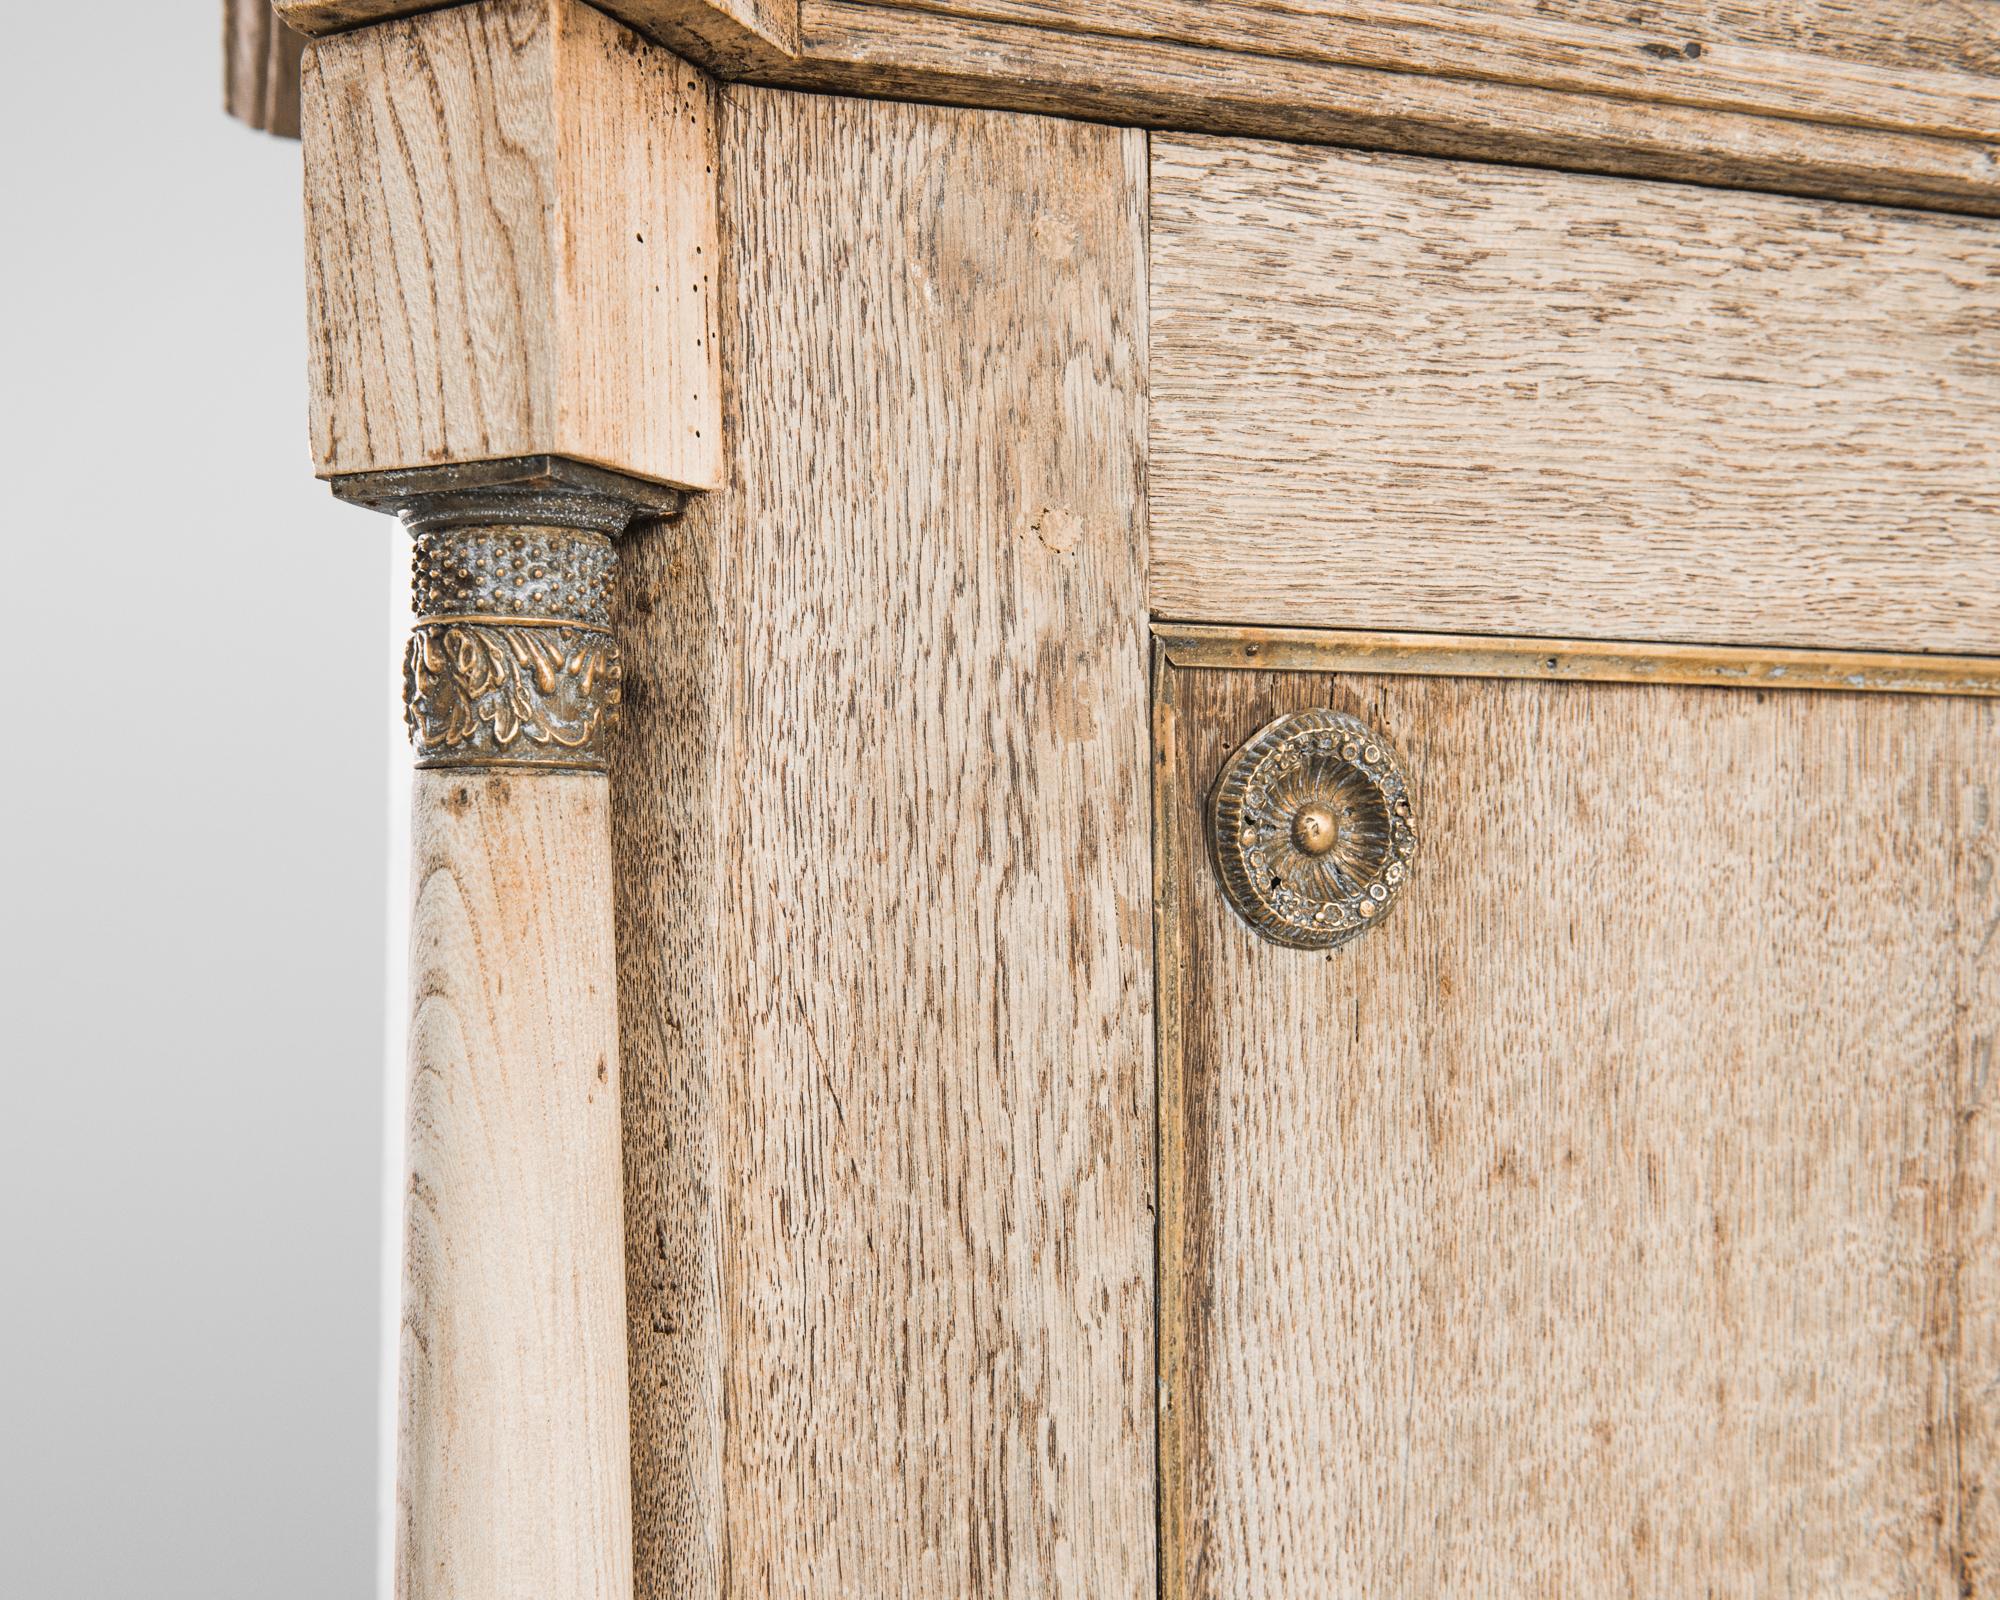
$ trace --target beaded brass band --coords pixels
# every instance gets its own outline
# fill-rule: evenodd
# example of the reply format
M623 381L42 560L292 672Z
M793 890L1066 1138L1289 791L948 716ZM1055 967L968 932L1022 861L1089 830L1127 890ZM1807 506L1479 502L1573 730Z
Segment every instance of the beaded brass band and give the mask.
M612 540L639 515L674 515L683 504L680 493L557 458L537 457L336 479L336 494L401 516L415 538L412 590L416 621L405 659L405 717L422 768L517 766L603 772L620 697L621 668L609 616L617 556Z
M442 526L419 524L415 528L412 593L414 615L421 618L468 616L553 619L608 630L611 584L618 557L610 539L601 533L562 527Z

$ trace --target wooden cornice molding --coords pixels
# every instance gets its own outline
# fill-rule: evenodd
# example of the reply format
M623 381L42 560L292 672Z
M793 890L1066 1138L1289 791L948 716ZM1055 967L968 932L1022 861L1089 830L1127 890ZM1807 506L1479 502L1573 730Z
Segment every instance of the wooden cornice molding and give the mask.
M739 77L777 69L800 53L799 0L598 0L598 8L642 35L679 52L720 77ZM440 8L423 0L257 0L273 5L278 15L299 32L315 36L339 33Z
M600 9L721 78L806 89L1047 113L1158 128L1348 145L1982 214L2000 214L2000 79L1984 24L1952 21L1916 0L1889 0L1865 15L1835 17L1825 37L1741 13L1725 32L1700 5L1666 4L1638 17L1607 1L1590 20L1551 20L1508 5L1477 12L1440 0L1302 9L1270 0L606 0ZM427 8L410 0L279 0L278 13L306 34L338 33Z
M819 90L1040 112L1170 130L1340 146L2000 216L2000 143L1765 113L1746 102L1727 110L1488 78L1448 76L1345 61L1329 46L1315 58L1256 53L1173 38L1118 35L831 0L806 0L803 55L782 81Z
M1316 63L1470 83L1506 84L1638 102L1976 140L2000 139L2000 55L1992 22L1957 18L1925 0L1876 0L1866 9L1807 3L1767 17L1762 7L1703 0L1659 0L1644 6L1596 0L1552 6L1523 0L1053 0L800 0L804 31L814 50L850 11L888 12L898 30L914 29L927 14L969 24L1010 25L1090 39L1109 57L1124 43L1181 45L1241 58L1240 72L1262 59Z
M717 76L728 79L748 78L781 72L801 51L798 0L599 0L603 9L640 33L678 51Z

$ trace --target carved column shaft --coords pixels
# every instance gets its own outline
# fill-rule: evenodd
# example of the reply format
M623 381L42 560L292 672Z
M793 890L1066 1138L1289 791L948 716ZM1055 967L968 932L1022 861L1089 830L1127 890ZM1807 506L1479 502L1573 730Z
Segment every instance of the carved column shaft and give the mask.
M609 618L616 537L636 515L678 510L679 493L550 457L337 479L341 495L400 515L413 534L416 622L406 657L406 713L420 768L415 791L410 1056L398 1459L397 1591L402 1600L630 1600L632 1547L618 1066L607 757L621 679Z
M315 37L301 76L314 463L343 496L402 515L415 538L417 623L408 653L408 719L417 748L408 1183L400 1443L399 1591L404 1600L630 1600L632 1555L619 1099L606 756L621 684L607 609L615 540L633 516L672 514L683 496L723 482L715 85L584 0L475 0Z

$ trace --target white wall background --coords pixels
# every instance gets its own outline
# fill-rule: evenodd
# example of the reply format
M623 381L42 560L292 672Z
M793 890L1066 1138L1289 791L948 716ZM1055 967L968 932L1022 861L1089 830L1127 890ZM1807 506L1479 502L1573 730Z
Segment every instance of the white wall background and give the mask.
M0 67L5 246L0 261L5 466L0 576L0 984L0 1594L12 1600L359 1600L375 1588L378 1399L389 687L396 648L385 591L402 536L389 521L338 505L311 479L306 444L298 149L228 122L220 110L214 0L103 0L11 7Z

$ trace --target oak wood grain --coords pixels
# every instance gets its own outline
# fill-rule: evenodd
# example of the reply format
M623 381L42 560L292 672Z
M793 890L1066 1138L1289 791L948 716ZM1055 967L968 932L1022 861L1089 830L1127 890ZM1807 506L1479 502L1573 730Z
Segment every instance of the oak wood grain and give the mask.
M695 59L710 70L732 76L759 66L768 66L798 53L798 0L596 0L597 8L648 37ZM276 8L293 27L313 36L340 32L438 8L433 0L275 0Z
M892 13L847 0L805 0L803 54L782 78L806 86L1093 117L1151 127L1363 147L1993 215L2000 210L2000 147L1987 143L1548 90L1509 83L1436 77L1276 56L1251 56L1169 41L1105 36L919 12Z
M1989 1582L1999 1317L1990 1255L2000 1134L1992 1114L2000 707L1971 699L1163 669L1163 843L1177 870L1163 887L1166 1152L1162 1265L1172 1596L1887 1593L1956 1598ZM1209 781L1234 745L1280 711L1325 704L1356 712L1395 737L1411 762L1424 840L1417 878L1386 923L1346 949L1312 957L1261 943L1227 913L1207 866L1200 818Z
M726 1028L718 989L722 952L738 925L737 898L722 875L731 855L719 829L736 801L731 728L724 714L725 660L725 639L717 556L731 526L713 520L703 496L680 519L636 528L623 542L617 624L623 655L621 723L612 776L620 1029L624 1061L624 1152L636 1600L714 1600L726 1593L725 1538L721 1139L736 1106L731 1078L740 1057Z
M716 1428L716 1455L700 1439L640 1458L638 1592L664 1598L691 1572L726 1596L1143 1597L1154 1585L1151 1151L1153 1132L1144 717L1144 138L1093 125L731 89L722 116L731 480L690 509L682 531L644 531L629 545L622 580L632 738L618 759L622 979L632 1121L633 1287L659 1314L633 1316L637 1439ZM712 1380L671 1376L688 1359Z
M469 1595L541 1600L629 1600L631 1589L630 1476L611 856L606 782L593 775L418 771L414 799L410 1041L397 1536L398 1600L454 1600Z
M1155 137L1152 212L1152 607L1163 616L1197 621L2000 654L2000 227L1980 221L1242 141Z
M1619 0L1237 0L863 0L864 5L988 22L1014 23L1090 35L1107 54L1122 40L1173 42L1244 56L1313 61L1461 81L1487 81L1667 104L1984 140L2000 139L2000 13L1992 6L1938 5L1932 0L1804 0L1779 8L1733 0L1667 0L1641 9Z
M1512 0L1498 7L1464 0L1400 0L1392 5L1262 0L1124 0L1111 6L1070 0L801 0L612 0L606 9L721 76L823 90L1052 113L1152 127L1344 144L1987 214L2000 213L2000 138L1995 138L1996 66L1991 8L1911 0L1865 6L1829 0L1770 9L1730 0L1681 0L1637 10L1596 0ZM409 11L418 0L290 0L285 15L308 32L350 27Z
M549 452L696 489L716 482L721 438L713 307L715 266L713 89L703 75L575 0L488 0L315 42L304 67L313 455L322 475Z
M277 19L268 0L222 0L223 97L225 111L254 128L281 137L297 138L300 130L300 64L306 37Z
M710 71L732 78L775 69L796 55L800 47L797 0L604 0L602 8L628 25L699 62Z

